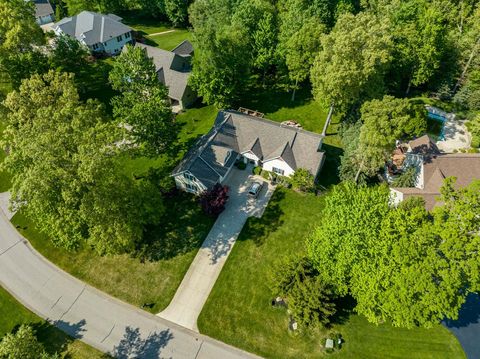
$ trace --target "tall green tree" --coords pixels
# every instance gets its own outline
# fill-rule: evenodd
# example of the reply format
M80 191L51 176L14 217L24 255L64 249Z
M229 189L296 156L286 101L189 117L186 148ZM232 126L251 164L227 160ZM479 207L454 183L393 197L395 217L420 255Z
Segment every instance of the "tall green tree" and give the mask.
M387 187L357 187L350 183L335 188L327 198L324 216L327 220L321 222L308 241L308 251L318 271L323 278L337 284L340 295L350 293L357 301L356 311L366 316L369 321L375 323L390 321L396 326L411 328L416 326L431 327L446 317L456 320L460 308L469 292L478 291L479 275L480 221L478 217L480 202L480 181L475 181L464 189L456 189L453 179L448 179L442 191L442 199L445 204L435 209L432 216L424 208L424 202L415 198L402 203L398 208L389 207L389 193Z
M230 0L198 0L193 3L190 9L190 19L194 29L193 38L195 49L195 55L193 61L193 70L190 80L193 87L206 103L224 107L229 106L239 99L241 94L245 92L250 75L251 58L248 54L250 44L244 40L249 38L245 27L232 25L231 4Z
M272 70L278 63L277 51L278 33L277 25L276 23L274 14L270 12L266 12L260 20L258 24L258 29L256 29L253 35L253 43L254 53L253 66L261 72L264 83L268 72Z
M9 333L4 336L0 342L0 357L7 359L57 359L60 357L56 354L52 355L47 354L41 342L39 343L31 326L25 325L21 325L15 333Z
M391 12L392 32L393 40L395 44L395 49L393 69L397 74L403 75L406 86L406 94L410 91L411 86L419 86L427 83L438 71L445 53L448 49L448 28L446 25L446 15L441 1L412 0L394 2Z
M360 133L359 146L358 150L361 156L362 160L359 170L370 176L374 174L379 168L383 166L394 148L396 140L419 136L425 133L427 128L426 116L426 112L424 108L412 105L408 99L398 99L387 95L381 100L374 100L364 103L361 109L361 120L363 123Z
M5 105L8 111L5 138L2 144L11 151L1 166L12 174L12 197L14 206L21 209L44 232L57 244L72 250L88 242L100 253L119 253L132 250L141 239L143 227L146 223L154 222L161 205L153 187L143 180L136 181L125 175L119 156L124 153L120 141L123 135L119 127L106 119L101 106L93 101L81 102L73 82L73 75L51 71L43 76L35 75L22 83L19 90L8 94Z
M165 6L165 12L169 20L172 22L173 26L186 26L188 23L188 8L191 3L191 0L164 0Z
M28 77L34 73L40 73L46 70L46 57L35 47L44 44L44 36L42 31L35 20L35 10L33 2L20 0L0 0L0 70L9 76L15 87L20 84L21 79Z
M110 81L113 89L122 93L112 99L114 116L119 124L123 125L128 129L127 133L128 139L137 145L143 153L149 156L155 156L163 152L173 140L176 134L173 114L168 95L168 89L160 83L153 62L142 48L127 45L126 50L117 58L109 75Z
M335 102L335 107L343 111L347 110L353 105L364 100L376 97L383 93L384 85L384 75L391 58L391 38L388 31L388 24L379 20L376 16L369 13L360 13L356 15L347 13L340 16L332 32L321 39L321 49L314 63L311 74L314 95L317 100L328 105Z

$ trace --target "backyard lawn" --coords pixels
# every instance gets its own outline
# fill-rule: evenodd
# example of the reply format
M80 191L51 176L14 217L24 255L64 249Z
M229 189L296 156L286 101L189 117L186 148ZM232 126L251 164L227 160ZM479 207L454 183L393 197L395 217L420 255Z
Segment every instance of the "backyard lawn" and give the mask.
M185 40L192 40L192 34L189 30L183 29L175 29L168 33L153 35L149 35L145 38L147 39L146 43L149 45L158 47L162 49L170 51L174 49L180 43Z
M289 190L281 189L276 191L262 219L250 218L243 230L208 299L199 319L198 325L202 333L267 358L317 358L323 355L321 347L322 339L328 333L319 331L309 334L292 334L287 331L288 320L286 311L271 306L272 295L269 289L269 272L274 264L280 257L295 253L304 253L304 241L315 222L321 220L322 198L311 195L303 195ZM373 358L446 359L465 358L462 349L454 336L441 326L428 330L421 329L409 330L394 328L387 324L377 326L370 324L362 317L352 314L345 318L343 324L337 324L333 329L341 334L345 341L342 349L331 356L341 358Z
M20 324L30 324L35 330L38 338L48 352L52 354L56 352L60 354L62 358L77 359L86 359L105 358L102 353L78 340L75 340L56 328L46 322L24 307L6 291L0 287L0 339L6 334L17 328Z

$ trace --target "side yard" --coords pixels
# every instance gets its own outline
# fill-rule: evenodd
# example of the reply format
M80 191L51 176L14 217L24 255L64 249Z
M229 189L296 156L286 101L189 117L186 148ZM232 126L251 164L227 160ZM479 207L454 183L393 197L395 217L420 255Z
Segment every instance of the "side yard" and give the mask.
M47 351L52 354L56 352L60 354L62 358L77 359L98 359L106 357L102 353L78 340L75 340L56 328L52 326L24 307L6 291L0 287L0 339L6 334L17 328L23 324L29 324L35 329L38 340L42 343Z
M279 189L274 195L262 219L249 218L200 316L198 325L202 333L267 358L317 358L324 354L321 347L322 339L327 333L323 331L293 334L288 331L288 320L286 311L271 306L272 296L269 289L269 272L279 257L304 251L304 239L316 221L321 221L322 197L299 194L289 190ZM431 330L420 329L410 330L394 328L387 324L377 326L370 324L362 317L350 313L341 324L336 324L333 329L341 333L345 341L342 349L331 356L342 358L424 358L439 359L465 358L459 343L445 328L439 325Z

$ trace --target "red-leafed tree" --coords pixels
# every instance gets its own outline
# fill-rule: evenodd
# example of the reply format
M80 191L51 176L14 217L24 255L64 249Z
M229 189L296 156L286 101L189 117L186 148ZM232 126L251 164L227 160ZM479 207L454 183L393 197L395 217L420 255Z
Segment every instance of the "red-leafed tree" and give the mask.
M200 197L200 202L202 207L206 214L216 217L225 209L225 205L229 197L228 194L229 188L217 183L212 189L203 193Z

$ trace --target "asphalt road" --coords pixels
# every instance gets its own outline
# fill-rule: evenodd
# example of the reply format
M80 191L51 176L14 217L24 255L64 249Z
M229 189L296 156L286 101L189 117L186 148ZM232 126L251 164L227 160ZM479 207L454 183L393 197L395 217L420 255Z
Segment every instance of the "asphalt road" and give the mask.
M140 310L105 294L67 274L41 256L15 229L0 208L0 284L28 308L70 335L100 350L111 354L119 358L154 358L225 359L254 358L254 356Z

